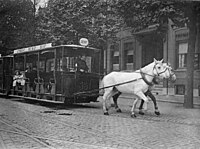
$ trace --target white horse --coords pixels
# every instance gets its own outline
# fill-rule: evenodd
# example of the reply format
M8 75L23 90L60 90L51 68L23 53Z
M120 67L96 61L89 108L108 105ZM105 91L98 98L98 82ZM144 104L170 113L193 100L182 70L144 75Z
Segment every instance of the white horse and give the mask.
M155 113L156 115L160 115L160 113L158 109L158 107L155 96L151 93L151 91L153 88L154 84L159 84L160 81L159 78L155 77L157 78L154 78L152 82L153 82L152 86L149 86L149 87L148 91L144 93L146 97L147 96L150 97L150 98L152 101L154 105ZM166 67L169 71L170 75L169 81L173 83L174 82L176 81L176 76L170 64L168 63L163 63L164 67L165 65ZM118 98L121 94L121 92L119 92L112 97L113 99L114 105L117 112L121 112L121 110L118 105L117 100ZM141 102L139 108L139 114L144 115L144 113L142 109L143 109L144 100L141 100Z
M159 61L158 62L155 58L154 61L141 69L134 72L112 72L105 76L104 77L102 81L104 87L103 102L103 109L104 115L108 115L108 109L106 104L107 100L110 100L110 98L119 92L132 94L136 96L136 98L133 103L133 105L131 111L131 115L132 117L136 117L135 113L134 113L136 105L139 99L141 99L145 101L144 110L147 110L147 105L148 99L144 94L148 89L151 84L152 86L152 81L155 76L159 77L160 79L169 78L170 74L169 70L166 65L163 65L163 60Z
M150 86L149 89L145 94L145 95L150 97L154 105L155 113L156 115L160 115L160 112L159 112L155 96L151 93L151 91L153 88L153 86ZM165 63L162 65L166 66L166 67L169 71L170 74L169 81L173 83L176 81L176 77L175 73L172 68L170 64L169 63ZM143 115L144 113L142 110L144 102L142 99L140 106L139 107L139 114ZM118 98L120 94L117 96L115 94L115 97L113 97L113 100L116 108L117 107L119 106L117 104L117 98ZM156 82L154 81L153 80L154 84L158 84L159 82L160 81ZM119 110L119 107L118 109L119 113L121 110Z

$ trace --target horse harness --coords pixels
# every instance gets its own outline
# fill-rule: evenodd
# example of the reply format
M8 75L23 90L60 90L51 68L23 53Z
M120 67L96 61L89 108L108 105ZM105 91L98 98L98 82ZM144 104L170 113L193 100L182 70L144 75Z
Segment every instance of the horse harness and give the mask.
M143 79L146 84L150 86L154 86L152 85L157 84L159 83L154 79L153 78L152 82L150 82L146 79L145 75L146 75L150 76L154 78L155 76L145 73L144 74L140 68L140 72L134 72L136 73L140 73L142 77L140 78L139 78L132 80L116 84L104 87L97 89L92 90L90 91L86 91L75 93L75 95L90 93L98 91L102 89L104 89L112 87L119 86L125 84L126 84L137 81L141 79ZM158 76L163 73L167 71L168 70L169 72L169 68L167 68L162 72L158 73L158 71L157 74ZM155 65L153 69L155 69L155 66L157 65ZM155 70L157 71L157 69Z
M156 65L158 64L155 64L153 68L153 70L156 69L156 70L158 76L163 73L164 73L168 70L169 72L169 68L166 67L165 70L159 73L158 72L156 68L155 69Z

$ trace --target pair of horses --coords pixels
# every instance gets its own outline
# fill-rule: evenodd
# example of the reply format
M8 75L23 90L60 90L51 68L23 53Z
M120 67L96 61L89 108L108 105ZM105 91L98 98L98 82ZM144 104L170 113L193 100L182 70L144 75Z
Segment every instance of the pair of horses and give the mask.
M127 93L132 94L137 98L133 101L133 105L131 109L131 117L136 117L135 111L137 102L140 99L144 101L144 109L146 112L147 108L148 99L144 93L146 93L149 89L149 87L153 86L153 80L154 78L165 79L170 79L175 82L176 78L175 74L173 71L170 65L166 63L163 63L163 60L158 60L154 59L154 61L141 69L134 72L112 72L105 76L104 77L102 81L102 84L104 88L103 101L103 109L104 115L109 115L108 110L107 101L108 101L113 97L114 104L117 112L121 112L121 110L118 106L117 101L118 96L122 93ZM155 110L159 110L157 108L156 100L154 99L153 99Z

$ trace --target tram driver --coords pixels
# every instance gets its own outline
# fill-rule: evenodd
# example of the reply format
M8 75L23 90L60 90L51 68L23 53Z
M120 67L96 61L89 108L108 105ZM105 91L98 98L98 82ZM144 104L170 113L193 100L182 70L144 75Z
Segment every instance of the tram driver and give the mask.
M76 66L77 71L82 72L88 72L89 69L87 65L85 59L86 61L86 57L83 53L83 55L80 55L77 59L75 63L75 68Z

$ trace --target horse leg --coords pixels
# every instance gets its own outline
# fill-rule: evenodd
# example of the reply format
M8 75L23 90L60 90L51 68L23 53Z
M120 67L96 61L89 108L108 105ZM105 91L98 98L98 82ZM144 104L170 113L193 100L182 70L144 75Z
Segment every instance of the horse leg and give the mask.
M160 112L159 112L156 100L155 96L149 91L148 95L152 100L154 104L155 112L156 115L160 115Z
M144 106L143 104L144 108L143 108L145 112L146 110L147 112L147 107L148 99L142 91L139 92L135 94L141 99L144 100Z
M113 100L116 111L117 112L122 112L120 108L118 106L117 100L118 98L121 94L121 92L119 92L113 96Z
M136 98L133 103L133 105L131 109L131 117L137 117L134 112L135 112L136 105L138 101L138 98Z
M143 108L144 100L141 100L141 103L139 107L139 114L144 115ZM149 90L143 94L146 96L147 96L149 92L151 93Z
M113 89L108 89L106 90L105 91L103 97L103 109L104 115L109 115L108 110L107 103L108 99L109 101L111 96L112 90Z
M142 109L143 109L144 100L141 100L141 102L139 108L139 114L144 115L144 113Z

